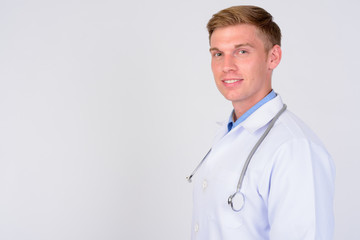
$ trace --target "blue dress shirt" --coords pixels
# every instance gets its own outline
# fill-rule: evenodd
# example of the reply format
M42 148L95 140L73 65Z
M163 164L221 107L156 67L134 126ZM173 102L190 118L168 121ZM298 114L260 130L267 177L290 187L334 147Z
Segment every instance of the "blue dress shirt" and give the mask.
M269 101L277 96L273 89L270 93L257 103L247 111L239 118L234 123L233 118L234 110L232 113L229 119L228 124L228 132L229 132L238 125L245 120L254 112L263 105Z

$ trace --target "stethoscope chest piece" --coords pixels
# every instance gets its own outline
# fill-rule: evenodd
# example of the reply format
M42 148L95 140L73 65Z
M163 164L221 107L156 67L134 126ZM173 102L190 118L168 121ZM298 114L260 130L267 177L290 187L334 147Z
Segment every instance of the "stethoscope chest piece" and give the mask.
M233 210L237 212L241 211L243 209L245 202L245 197L243 193L238 191L233 194L229 196L228 201L228 203Z

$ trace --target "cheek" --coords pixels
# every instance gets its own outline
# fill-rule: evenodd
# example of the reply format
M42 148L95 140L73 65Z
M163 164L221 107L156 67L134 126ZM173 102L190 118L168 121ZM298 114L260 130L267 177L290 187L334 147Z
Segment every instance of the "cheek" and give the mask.
M211 64L211 68L214 76L220 75L218 74L221 73L221 67L219 63L219 62L212 61Z
M256 60L252 60L254 61L249 61L244 67L243 69L246 74L250 76L255 77L258 75L262 75L264 71L265 66L265 62L260 61Z
M212 60L211 64L211 68L214 75L216 75L216 65Z

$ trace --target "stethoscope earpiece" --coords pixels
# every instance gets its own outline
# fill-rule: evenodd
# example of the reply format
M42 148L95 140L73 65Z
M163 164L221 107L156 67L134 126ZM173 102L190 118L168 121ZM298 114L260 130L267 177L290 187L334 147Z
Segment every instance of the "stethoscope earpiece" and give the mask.
M192 179L192 175L191 175L187 177L186 178L189 183L191 183L192 182L191 177Z

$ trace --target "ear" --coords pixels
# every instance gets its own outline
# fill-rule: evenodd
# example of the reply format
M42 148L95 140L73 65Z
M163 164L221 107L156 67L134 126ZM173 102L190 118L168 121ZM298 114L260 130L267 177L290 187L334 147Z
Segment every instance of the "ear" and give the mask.
M270 70L272 70L276 68L279 64L281 60L282 54L281 47L278 45L274 45L272 49L269 52L268 65Z

